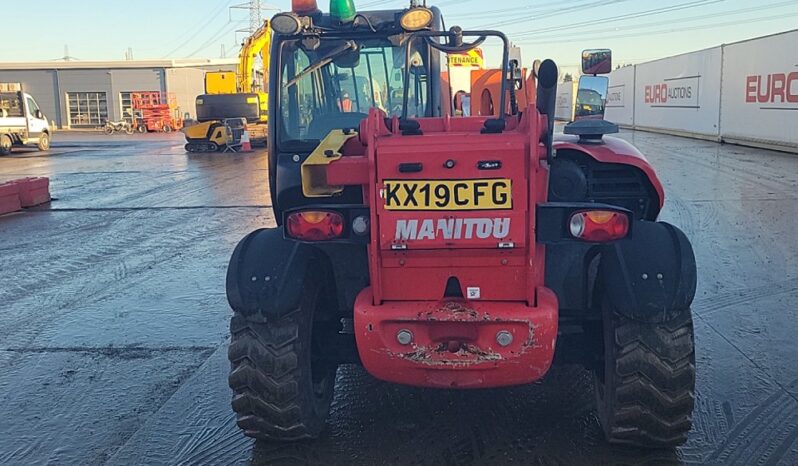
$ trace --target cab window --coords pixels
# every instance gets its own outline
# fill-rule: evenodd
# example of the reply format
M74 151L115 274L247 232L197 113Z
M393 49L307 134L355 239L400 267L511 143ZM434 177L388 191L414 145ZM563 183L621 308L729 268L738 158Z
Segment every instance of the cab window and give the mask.
M329 58L325 56L340 46L340 41L323 42L318 51L305 51L298 42L287 42L283 48L280 85L281 126L280 133L282 142L317 143L327 135L331 130L356 127L372 108L378 108L390 116L402 115L405 86L404 64L406 51L404 47L392 46L384 40L360 42L356 53ZM422 117L428 114L428 85L427 67L420 54L415 52L408 85L408 106L407 113L409 117ZM315 65L320 65L315 71L306 72Z
M0 93L0 110L4 110L4 112L0 112L0 114L4 113L8 117L24 117L22 105L22 102L16 93Z
M38 112L39 108L35 101L30 97L27 97L26 99L29 115L31 117L36 118L37 110Z

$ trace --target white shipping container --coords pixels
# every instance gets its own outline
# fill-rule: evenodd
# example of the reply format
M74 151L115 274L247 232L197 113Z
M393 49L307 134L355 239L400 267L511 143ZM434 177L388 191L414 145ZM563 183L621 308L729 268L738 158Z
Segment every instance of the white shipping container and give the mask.
M634 101L634 121L636 127L663 130L676 133L715 139L720 136L719 123L720 91L722 55L721 47L709 49L637 65L636 69Z
M635 66L628 66L613 71L609 76L609 87L607 99L605 119L614 123L624 126L634 126L635 72Z
M751 142L778 148L793 149L798 148L798 30L729 45L724 47L721 117L722 139L733 142Z

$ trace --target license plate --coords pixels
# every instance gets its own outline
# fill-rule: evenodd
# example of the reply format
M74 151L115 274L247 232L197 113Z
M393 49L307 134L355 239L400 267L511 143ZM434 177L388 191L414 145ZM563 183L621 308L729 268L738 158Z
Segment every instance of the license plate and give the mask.
M491 210L507 210L512 209L512 181L508 179L474 179L472 180L385 180L383 194L385 201L385 209L391 211L439 210L444 211Z

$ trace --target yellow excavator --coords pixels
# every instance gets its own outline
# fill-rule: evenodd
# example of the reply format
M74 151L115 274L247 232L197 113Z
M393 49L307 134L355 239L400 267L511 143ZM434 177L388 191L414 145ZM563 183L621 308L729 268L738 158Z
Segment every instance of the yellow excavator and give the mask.
M236 72L228 71L207 72L205 76L205 94L198 96L196 100L197 119L198 124L188 127L184 131L187 142L185 148L187 152L214 152L223 150L238 140L244 130L248 131L252 145L266 145L268 122L268 97L269 53L272 35L270 23L267 19L262 26L245 40L239 54L239 61ZM254 70L258 57L263 61L262 69Z

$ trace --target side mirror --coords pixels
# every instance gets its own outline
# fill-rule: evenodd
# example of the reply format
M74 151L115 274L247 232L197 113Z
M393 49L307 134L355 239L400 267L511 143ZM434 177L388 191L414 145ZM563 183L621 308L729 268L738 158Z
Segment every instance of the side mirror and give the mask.
M37 109L34 114L34 116L38 119L44 119L44 116L41 110Z
M588 119L597 120L604 120L606 102L609 85L609 78L605 76L582 76L579 81L575 107L575 121Z
M609 74L612 70L612 52L608 49L594 49L592 50L584 50L582 53L582 73L586 75Z
M509 60L511 72L510 78L516 90L522 89L524 82L521 48L512 45L509 52Z
M360 63L360 50L352 50L334 59L334 63L336 67L343 68L357 68Z
M519 62L515 60L510 60L510 67L509 78L512 82L516 90L519 90L523 88L524 79L523 78L523 71L521 67Z

